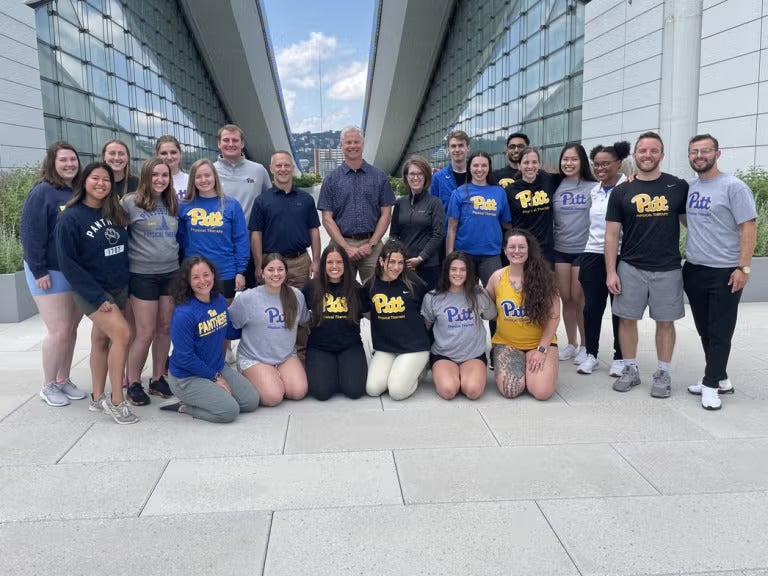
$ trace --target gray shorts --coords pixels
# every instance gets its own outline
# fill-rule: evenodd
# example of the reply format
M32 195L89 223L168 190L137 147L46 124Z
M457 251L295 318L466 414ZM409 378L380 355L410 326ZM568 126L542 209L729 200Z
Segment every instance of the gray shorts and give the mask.
M650 309L650 317L657 321L673 321L684 317L683 284L681 269L666 271L648 271L639 269L623 261L619 261L617 272L621 283L621 293L613 298L612 313L621 318L636 320L642 319L647 305Z

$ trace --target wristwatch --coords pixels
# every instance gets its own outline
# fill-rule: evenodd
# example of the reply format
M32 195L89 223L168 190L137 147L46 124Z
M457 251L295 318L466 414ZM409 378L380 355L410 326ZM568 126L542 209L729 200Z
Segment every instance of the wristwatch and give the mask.
M539 345L537 348L537 350L538 352L546 354L547 350L547 347Z
M742 271L745 275L750 275L751 271L751 266L747 265L745 266L738 266L737 268Z

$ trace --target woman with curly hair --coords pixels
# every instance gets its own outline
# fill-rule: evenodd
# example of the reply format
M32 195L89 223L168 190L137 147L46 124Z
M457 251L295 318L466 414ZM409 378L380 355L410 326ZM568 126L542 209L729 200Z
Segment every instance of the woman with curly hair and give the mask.
M215 423L233 422L239 413L255 411L260 400L259 394L243 376L224 362L224 341L227 336L234 338L238 337L231 325L226 301L218 287L219 282L218 273L213 263L205 257L197 255L184 261L174 278L171 290L176 305L171 322L171 340L174 348L169 361L168 383L176 397L159 408Z
M489 281L487 288L489 296L495 301L497 309L497 327L492 339L497 385L501 393L508 398L519 396L526 388L536 399L545 400L552 396L556 390L559 358L557 352L556 330L560 319L560 301L554 275L547 260L543 257L537 240L527 230L513 229L506 233L504 247L510 265L495 272Z
M325 249L320 258L319 272L303 289L307 305L311 311L310 331L306 351L306 370L310 396L323 401L340 392L349 398L356 399L364 394L368 368L360 332L360 322L362 315L368 311L369 300L364 290L356 281L346 251L333 241Z
M370 396L379 396L387 390L392 400L401 400L413 395L418 385L418 377L429 360L430 343L424 321L419 312L426 289L420 278L406 268L406 249L399 241L389 240L382 249L377 261L375 272L368 288L373 354L368 371L366 390Z
M430 353L430 364L436 389L441 398L450 400L460 392L473 401L480 397L485 389L487 375L486 340L486 330L482 320L493 320L497 314L495 305L485 290L478 284L471 258L463 252L452 252L445 259L437 288L426 295L422 304L421 313L429 327L433 330L434 340Z

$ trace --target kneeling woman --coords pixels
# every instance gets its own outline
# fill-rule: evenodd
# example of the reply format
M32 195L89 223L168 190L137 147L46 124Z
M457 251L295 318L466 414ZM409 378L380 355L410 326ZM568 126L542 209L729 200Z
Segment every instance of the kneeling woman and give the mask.
M326 400L339 391L353 400L364 395L368 368L367 361L360 334L360 319L368 310L367 294L355 280L346 251L332 241L320 257L320 272L305 286L303 292L312 317L306 352L306 370L310 395L319 400Z
M391 240L384 245L378 259L374 277L371 282L369 290L372 341L374 352L368 371L366 390L369 395L378 396L388 390L392 399L401 400L411 396L417 388L419 375L429 360L430 343L424 321L420 314L425 287L421 280L405 268L405 248L400 242Z
M498 390L506 397L513 398L520 395L526 388L536 399L545 400L551 397L556 390L559 358L557 351L556 331L559 321L560 300L558 294L555 279L548 262L543 258L538 242L527 230L513 229L506 233L504 247L509 266L496 271L489 281L487 289L497 308L497 327L492 339Z
M234 327L242 330L241 340L238 349L238 365L243 374L260 393L262 405L275 406L285 398L297 401L307 395L307 377L301 362L296 354L296 341L298 325L309 322L309 315L302 292L287 284L287 265L284 257L276 253L270 253L262 259L263 285L246 291L233 301L230 307L231 320Z
M176 305L171 322L171 340L174 348L169 361L168 384L178 400L161 405L161 409L187 414L195 418L217 423L231 423L240 412L251 412L259 406L259 394L241 374L224 363L224 342L226 337L237 338L236 332L228 321L228 313L226 300L219 290L218 274L213 264L204 256L193 256L183 262L172 284L172 292Z
M467 398L474 400L481 396L485 388L487 375L486 340L486 330L482 320L493 320L497 314L496 307L484 289L479 285L471 258L463 252L451 252L444 262L437 289L427 294L420 309L428 327L433 328L434 342L431 347L430 360L434 382L438 394L449 401L461 391Z

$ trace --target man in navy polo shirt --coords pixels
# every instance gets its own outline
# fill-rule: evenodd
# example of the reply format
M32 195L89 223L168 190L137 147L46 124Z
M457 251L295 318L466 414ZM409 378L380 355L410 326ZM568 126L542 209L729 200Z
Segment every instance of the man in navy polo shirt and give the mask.
M318 273L320 254L319 218L314 200L311 195L292 186L294 166L292 154L288 151L280 150L272 154L269 167L274 179L274 186L255 199L249 222L251 233L251 248L257 281L262 282L261 266L263 255L275 252L280 254L288 261L287 284L301 289L310 278L310 274ZM312 256L311 260L307 250L311 246Z

